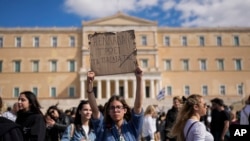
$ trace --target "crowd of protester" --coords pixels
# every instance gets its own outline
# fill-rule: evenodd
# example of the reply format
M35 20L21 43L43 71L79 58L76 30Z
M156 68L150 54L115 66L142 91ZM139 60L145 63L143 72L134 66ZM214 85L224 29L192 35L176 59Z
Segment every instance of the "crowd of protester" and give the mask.
M213 98L210 103L206 103L204 97L198 94L193 94L187 97L174 96L172 100L172 106L166 111L159 111L155 105L147 105L147 108L143 110L142 106L143 100L141 79L142 81L142 71L138 66L135 71L136 82L136 95L133 107L130 107L122 97L118 95L111 96L105 105L99 105L96 101L93 89L93 83L95 76L95 72L88 72L87 77L87 88L88 100L81 100L77 106L63 111L58 104L51 105L44 114L41 111L41 106L35 95L30 91L24 91L20 93L17 101L5 111L2 108L4 102L0 96L0 141L6 141L10 140L21 141L107 141L191 141L197 140L206 141L230 141L230 134L229 130L231 125L237 124L242 125L249 125L250 117L250 96L247 100L244 107L239 111L235 111L233 106L226 106L222 98Z

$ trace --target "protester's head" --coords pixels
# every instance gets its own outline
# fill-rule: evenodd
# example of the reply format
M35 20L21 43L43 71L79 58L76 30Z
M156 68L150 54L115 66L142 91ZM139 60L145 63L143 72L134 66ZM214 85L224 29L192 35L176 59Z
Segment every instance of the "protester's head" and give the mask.
M47 112L47 116L48 115L53 119L55 120L59 118L60 116L61 114L62 116L62 111L58 108L58 104L54 105L53 105L48 108L46 114Z
M207 111L207 106L202 96L197 94L192 94L187 98L183 98L183 104L181 109L180 112L178 112L177 118L172 130L171 133L173 136L177 136L178 140L184 140L184 137L183 130L188 119L195 115L195 116L200 117L205 115Z
M13 104L12 111L15 113L19 110L18 103L19 102L16 102Z
M222 99L218 98L215 98L211 100L212 105L213 109L221 110L219 109L222 107L224 107L224 101Z
M178 108L180 108L182 103L182 98L180 96L177 96L173 97L173 107Z
M76 111L77 111L75 115L75 118L74 123L77 125L82 125L82 121L88 121L90 120L92 115L92 111L90 105L89 106L89 101L85 100L82 100L78 106Z
M145 111L144 115L155 115L156 114L156 110L154 106L152 105L148 105Z
M77 107L72 107L70 114L71 117L75 117L75 116L77 112Z
M18 100L18 107L20 111L29 111L37 113L41 113L40 109L41 107L39 103L35 94L30 91L24 91L20 93Z
M104 115L105 121L107 124L111 124L112 121L117 122L124 119L129 120L130 120L131 116L131 110L127 103L126 102L123 97L117 95L113 95L108 101L105 105Z

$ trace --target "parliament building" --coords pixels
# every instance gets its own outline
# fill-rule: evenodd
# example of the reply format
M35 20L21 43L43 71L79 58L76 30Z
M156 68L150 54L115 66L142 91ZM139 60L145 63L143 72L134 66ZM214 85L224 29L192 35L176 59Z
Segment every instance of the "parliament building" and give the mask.
M46 110L48 106L59 102L59 106L64 109L77 106L80 99L87 99L86 88L86 75L90 68L90 52L88 35L97 32L117 32L129 30L135 30L135 39L137 51L137 60L144 72L143 83L144 107L150 104L159 105L157 106L168 108L172 105L172 98L178 95L183 96L187 96L194 93L203 95L209 104L210 99L217 97L223 98L227 104L234 103L241 100L250 94L250 28L246 27L159 27L157 22L128 15L119 12L114 15L98 19L82 22L82 27L30 27L26 28L20 27L16 27L10 28L0 27L0 95L6 103L11 103L16 102L20 92L27 90L33 91L37 96L42 106ZM132 107L135 96L135 77L133 73L127 73L125 74L109 75L96 77L94 83L94 89L98 104L104 104L111 95L116 94L122 95ZM157 96L161 90L165 90L165 95L163 99L157 101Z

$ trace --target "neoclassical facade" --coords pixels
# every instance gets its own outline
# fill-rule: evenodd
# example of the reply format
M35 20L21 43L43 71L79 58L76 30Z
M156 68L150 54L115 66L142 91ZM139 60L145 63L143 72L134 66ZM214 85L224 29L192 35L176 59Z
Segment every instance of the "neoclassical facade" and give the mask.
M216 97L222 97L229 104L236 102L249 95L250 91L250 28L240 27L221 27L209 28L205 27L187 28L158 27L157 22L130 16L120 12L111 16L82 23L82 27L69 27L61 28L57 27L45 28L38 27L20 28L0 28L0 94L4 100L11 103L16 100L20 92L26 90L31 90L36 94L45 108L54 103L59 102L64 109L77 105L80 99L86 99L86 75L87 71L91 70L90 66L89 45L88 35L97 32L116 32L128 30L134 30L136 38L137 60L144 71L143 88L145 107L150 104L168 107L172 106L172 99L174 95L187 96L193 93L197 93L206 97L206 100ZM123 95L132 106L135 94L135 78L133 73L115 75L99 76L95 78L94 87L98 103L104 104L111 95L116 94ZM159 101L156 99L159 91L165 89L165 99Z

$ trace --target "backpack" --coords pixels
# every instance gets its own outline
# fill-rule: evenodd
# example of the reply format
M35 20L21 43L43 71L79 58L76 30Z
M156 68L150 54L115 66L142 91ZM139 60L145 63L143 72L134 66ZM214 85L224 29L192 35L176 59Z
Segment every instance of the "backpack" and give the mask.
M24 141L23 136L22 130L21 127L12 121L6 118L2 117L0 117L0 141Z

